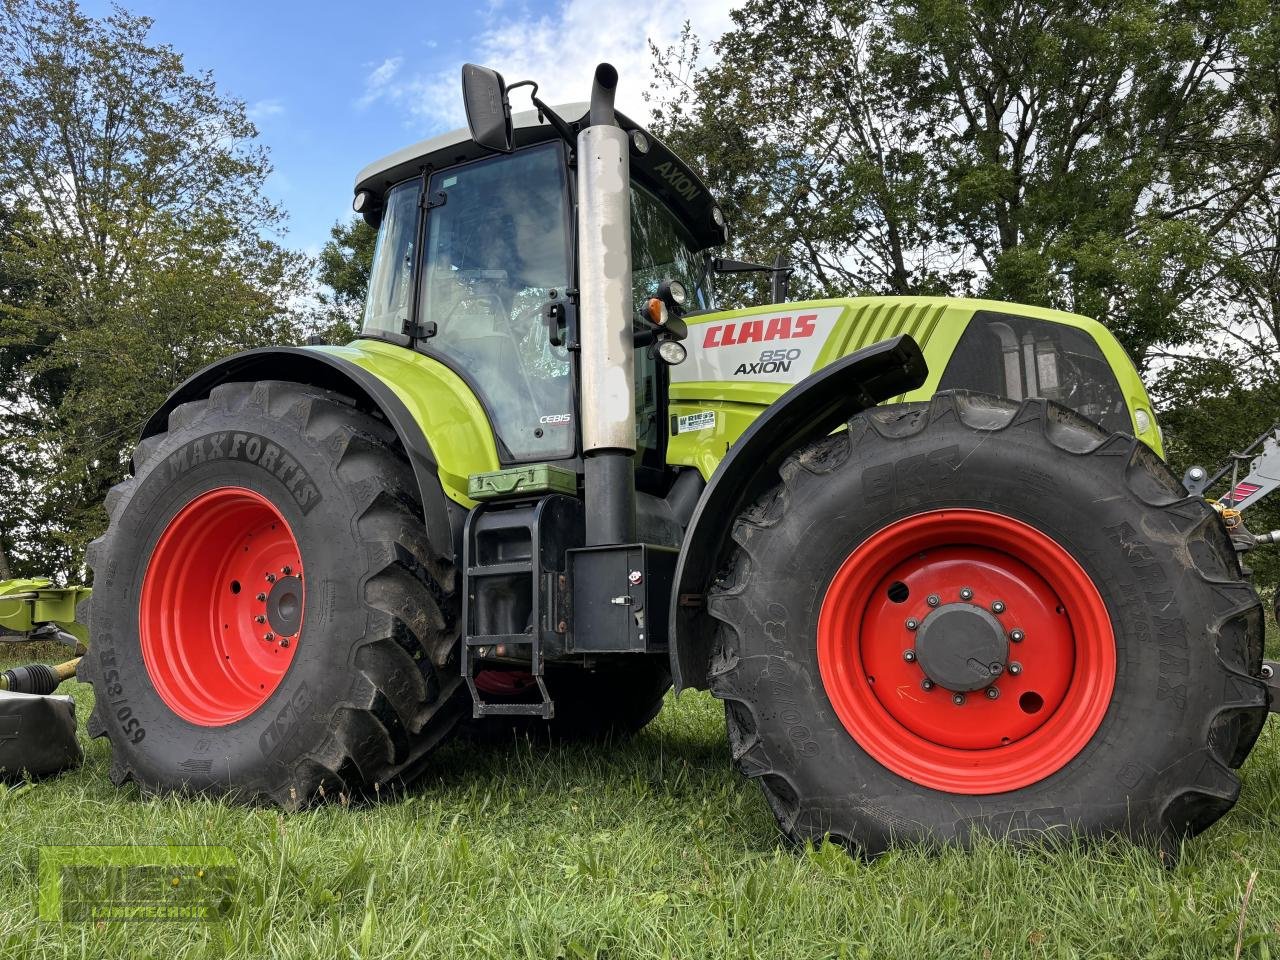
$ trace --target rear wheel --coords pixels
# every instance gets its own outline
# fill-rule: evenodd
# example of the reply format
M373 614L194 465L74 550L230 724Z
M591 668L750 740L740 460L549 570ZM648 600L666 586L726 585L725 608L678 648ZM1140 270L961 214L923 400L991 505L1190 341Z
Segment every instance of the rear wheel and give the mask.
M414 478L389 429L340 395L290 382L219 385L207 399L182 405L170 415L168 432L143 441L135 455L135 475L108 495L109 529L89 550L96 583L89 607L94 640L79 672L94 685L96 699L89 732L111 740L113 781L135 780L147 791L185 790L269 800L293 809L321 795L361 794L413 773L453 727L465 702L456 666L453 570L429 549Z
M1231 769L1243 762L1267 714L1260 681L1262 611L1216 514L1182 487L1155 454L1133 438L1108 435L1063 407L943 393L929 403L872 409L853 418L848 430L800 449L781 467L781 483L738 519L726 576L710 591L709 610L723 625L711 690L725 702L732 753L742 771L759 782L785 833L795 841L831 837L874 854L899 841L967 843L977 835L1114 834L1169 840L1201 831L1232 807L1240 786Z

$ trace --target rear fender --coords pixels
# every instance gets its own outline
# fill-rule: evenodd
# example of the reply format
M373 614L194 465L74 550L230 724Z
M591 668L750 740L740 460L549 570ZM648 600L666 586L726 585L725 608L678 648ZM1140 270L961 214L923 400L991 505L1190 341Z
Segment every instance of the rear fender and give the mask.
M740 512L778 481L778 467L798 447L829 434L856 413L924 384L928 371L921 349L910 336L902 335L859 350L824 367L796 385L765 410L739 438L721 462L701 496L686 532L677 566L669 616L671 669L675 688L706 688L714 641L714 622L705 611L706 590L718 570L731 539L732 525Z
M373 373L343 357L324 350L294 347L269 347L242 352L205 367L177 388L150 418L141 432L141 439L166 431L170 412L183 403L204 398L218 385L230 382L253 382L266 379L289 381L334 391L352 398L361 408L380 414L394 430L408 458L420 492L427 535L436 555L451 562L461 555L460 542L466 510L446 496L440 480L437 459L420 424L388 384Z

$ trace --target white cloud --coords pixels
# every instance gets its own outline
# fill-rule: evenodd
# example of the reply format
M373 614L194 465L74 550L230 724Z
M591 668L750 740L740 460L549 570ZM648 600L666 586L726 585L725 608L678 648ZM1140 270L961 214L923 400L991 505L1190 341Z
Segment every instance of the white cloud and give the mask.
M407 125L424 134L466 125L460 93L460 67L467 59L499 70L508 83L531 78L539 83L539 97L549 104L587 100L596 63L611 62L621 74L616 102L621 110L639 121L649 117L643 97L656 67L648 45L650 40L661 50L676 41L686 19L706 47L731 26L732 0L654 0L648 4L632 0L561 0L552 12L538 16L508 13L500 2L492 5L485 17L486 27L476 38L471 49L459 50L456 62L438 71L400 76L401 57L389 59L369 76L361 107L380 100L405 112ZM526 90L512 94L513 111L529 109Z
M395 99L396 87L392 86L403 62L403 57L396 56L387 58L370 72L366 78L364 92L357 102L358 107L364 108L384 97Z
M284 105L279 99L264 99L249 105L246 112L249 119L256 124L260 123L265 119L283 114L286 110Z

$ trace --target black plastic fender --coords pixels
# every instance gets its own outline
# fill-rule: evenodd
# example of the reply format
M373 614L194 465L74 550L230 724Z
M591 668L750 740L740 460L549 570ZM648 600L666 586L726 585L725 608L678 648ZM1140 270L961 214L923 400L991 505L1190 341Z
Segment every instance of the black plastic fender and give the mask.
M732 526L739 513L778 480L777 467L799 446L826 435L860 411L923 385L929 371L919 346L909 335L902 335L865 348L840 359L802 380L762 413L730 449L703 492L686 532L676 570L669 615L671 668L675 690L707 687L713 640L713 623L705 612L705 595L730 541Z
M240 352L203 368L174 390L143 427L140 440L166 431L169 413L181 404L206 397L219 384L231 382L252 382L265 379L284 380L330 390L349 396L364 409L381 414L393 428L408 457L420 491L427 535L437 555L452 562L460 556L461 530L466 511L446 497L438 476L437 460L421 427L389 386L369 371L339 356L319 350L300 347L267 347Z

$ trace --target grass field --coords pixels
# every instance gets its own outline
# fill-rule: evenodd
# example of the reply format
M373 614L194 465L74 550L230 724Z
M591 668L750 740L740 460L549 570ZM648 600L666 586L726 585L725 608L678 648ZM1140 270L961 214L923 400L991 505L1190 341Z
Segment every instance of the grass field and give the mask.
M1164 867L1152 853L1120 843L1041 851L988 845L969 855L901 851L867 864L829 847L796 851L782 847L762 797L729 767L719 704L702 693L670 700L660 718L634 742L609 749L512 746L487 752L451 746L405 800L364 809L331 807L292 816L198 800L141 800L135 789L116 790L108 783L106 743L86 740L86 766L57 780L0 789L0 829L7 855L0 859L0 957L527 957L996 958L1029 957L1236 957L1280 956L1280 733L1273 719L1244 770L1243 800L1225 820L1186 846L1176 867ZM230 912L222 923L43 923L37 916L37 856L41 844L220 844L232 848L239 863ZM73 684L83 726L93 696L86 686Z

